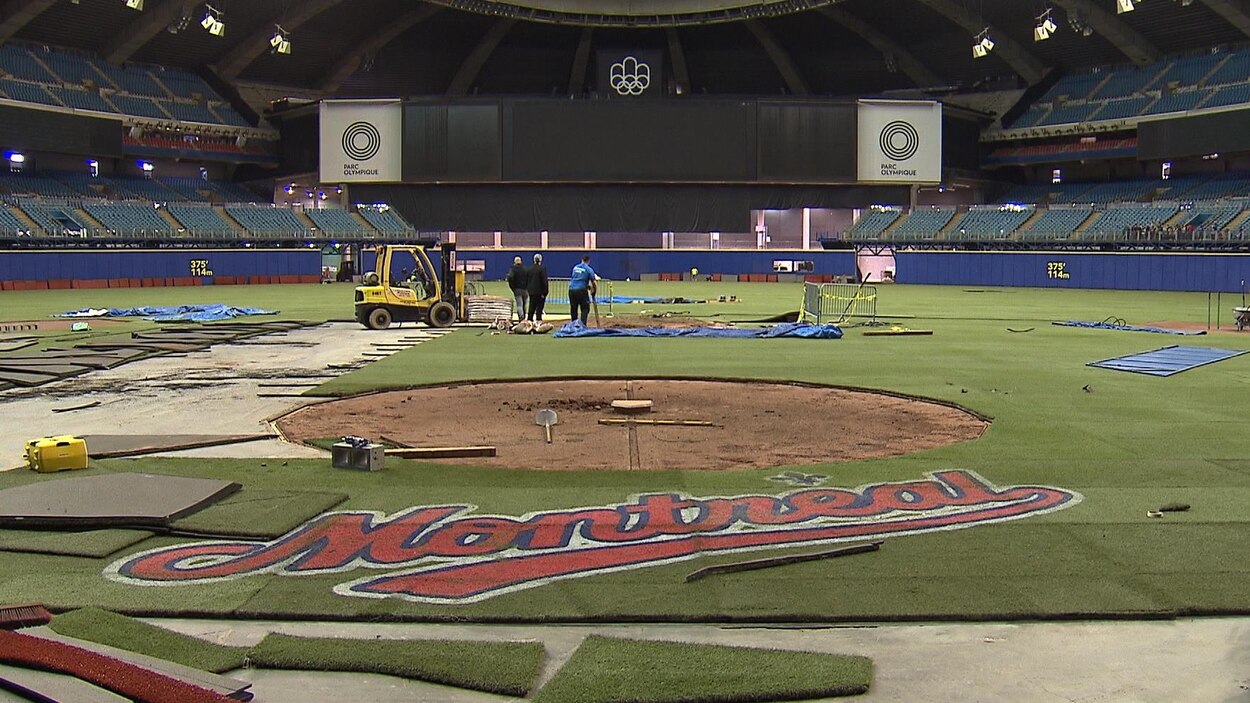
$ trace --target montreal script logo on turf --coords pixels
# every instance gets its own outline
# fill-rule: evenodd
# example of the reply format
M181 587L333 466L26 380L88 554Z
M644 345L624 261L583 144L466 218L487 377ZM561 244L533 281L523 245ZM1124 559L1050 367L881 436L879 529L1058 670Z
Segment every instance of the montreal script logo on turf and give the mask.
M339 595L372 598L398 597L415 602L445 604L469 603L565 579L650 567L704 556L783 547L818 545L954 529L1006 521L1058 510L1082 501L1079 493L1045 486L997 487L973 472L955 470L932 473L924 480L872 484L853 489L819 487L779 494L697 498L676 493L641 494L622 504L536 512L521 516L475 515L473 505L416 506L392 515L361 511L326 513L272 542L210 541L163 547L122 558L105 569L106 578L136 586L203 584L261 574L300 576L367 570L385 570L334 586Z

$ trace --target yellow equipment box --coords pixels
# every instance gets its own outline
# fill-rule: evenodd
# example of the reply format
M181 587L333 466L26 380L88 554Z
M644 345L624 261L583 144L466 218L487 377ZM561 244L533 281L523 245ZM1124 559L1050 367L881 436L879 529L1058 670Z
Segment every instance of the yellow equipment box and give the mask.
M69 435L33 439L26 443L27 465L31 470L44 473L84 469L88 468L88 456L86 444L83 439Z

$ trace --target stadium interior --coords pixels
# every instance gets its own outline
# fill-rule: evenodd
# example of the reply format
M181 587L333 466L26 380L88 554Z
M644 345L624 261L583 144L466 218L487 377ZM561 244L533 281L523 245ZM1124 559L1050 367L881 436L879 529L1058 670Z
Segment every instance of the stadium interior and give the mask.
M1003 1L970 7L953 0L867 0L684 4L679 12L623 11L610 2L597 12L559 2L505 3L318 0L293 7L225 0L210 5L167 0L136 9L121 1L32 0L0 27L0 107L5 117L34 124L51 114L90 119L67 130L103 130L108 149L96 150L88 137L47 144L10 130L0 182L0 224L11 247L257 241L269 244L382 239L456 231L463 246L527 246L534 231L546 231L549 246L584 246L586 229L532 217L489 223L428 216L401 203L376 207L345 184L319 181L308 117L320 98L401 96L436 101L602 100L593 69L599 48L629 46L663 57L654 97L697 103L725 98L819 100L873 97L940 100L963 141L948 136L942 183L871 202L865 193L797 209L791 201L739 209L716 234L661 221L652 231L627 225L606 237L615 247L844 248L869 241L944 248L1243 247L1250 202L1250 147L1227 135L1181 144L1171 132L1186 131L1184 119L1238 117L1250 103L1250 15L1226 2L1128 2L1129 12L1108 3Z

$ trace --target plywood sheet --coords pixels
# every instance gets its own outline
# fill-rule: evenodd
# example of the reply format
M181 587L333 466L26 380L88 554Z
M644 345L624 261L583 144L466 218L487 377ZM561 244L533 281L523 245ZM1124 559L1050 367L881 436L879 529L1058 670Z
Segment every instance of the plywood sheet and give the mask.
M0 526L14 528L57 527L164 527L174 520L193 513L240 489L241 484L220 480L138 473L118 473L45 480L0 491Z

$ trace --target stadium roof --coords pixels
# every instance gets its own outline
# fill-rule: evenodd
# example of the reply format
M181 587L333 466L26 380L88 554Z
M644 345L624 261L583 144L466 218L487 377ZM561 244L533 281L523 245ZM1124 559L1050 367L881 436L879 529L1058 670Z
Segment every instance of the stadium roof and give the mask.
M1099 65L1145 63L1161 56L1250 41L1250 10L1239 0L1141 0L1133 12L1116 14L1116 0L1052 0L1057 31L1049 41L1033 42L1034 19L1048 4L1039 0L526 0L180 0L147 0L139 13L122 0L8 0L0 4L0 38L89 50L117 62L136 61L192 68L211 66L222 78L345 95L425 95L466 94L565 95L593 88L596 49L653 49L665 52L666 80L693 94L780 94L855 95L918 87L995 85L1033 82L1051 68L1070 70ZM996 46L984 59L972 58L973 37L987 26ZM226 24L225 36L212 36L200 24L210 4ZM286 32L293 48L289 55L271 53L269 40L279 24Z

